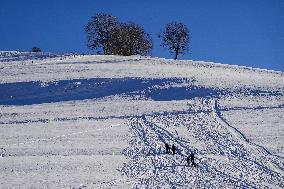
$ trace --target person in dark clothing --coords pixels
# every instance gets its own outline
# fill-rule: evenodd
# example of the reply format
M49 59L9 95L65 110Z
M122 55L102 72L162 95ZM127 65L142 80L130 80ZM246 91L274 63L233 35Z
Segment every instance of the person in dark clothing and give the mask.
M196 167L196 163L194 161L195 158L194 153L191 153L189 157L187 159L188 165L189 163L189 159L190 161L192 165L192 166Z
M166 153L169 154L170 152L170 147L168 143L165 143L165 145Z
M187 163L188 167L190 163L190 157L189 155L186 159Z
M176 148L174 144L172 146L172 152L174 156L176 152Z

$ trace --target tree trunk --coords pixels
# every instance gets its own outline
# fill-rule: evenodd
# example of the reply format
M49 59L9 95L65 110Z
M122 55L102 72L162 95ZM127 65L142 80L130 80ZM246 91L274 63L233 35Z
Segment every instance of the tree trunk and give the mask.
M106 47L103 47L103 54L106 55L107 55L107 51Z
M176 49L175 52L175 58L174 59L176 60L178 56L178 51L180 50Z

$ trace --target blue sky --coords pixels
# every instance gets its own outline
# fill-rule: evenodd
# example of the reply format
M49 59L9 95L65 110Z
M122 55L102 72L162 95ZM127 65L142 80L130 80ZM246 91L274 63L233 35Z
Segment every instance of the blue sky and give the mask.
M191 39L190 44L190 52L179 59L185 59L211 61L217 62L278 70L284 71L284 0L178 0L174 1L170 0L0 0L0 50L16 50L29 51L33 46L37 46L45 51L52 52L79 52L90 53L85 44L86 40L86 36L84 32L84 27L93 15L100 12L110 13L125 22L130 21L136 22L144 27L146 31L152 35L154 43L154 48L151 55L157 57L173 58L174 55L159 46L161 41L156 36L167 23L173 21L181 21L189 27Z

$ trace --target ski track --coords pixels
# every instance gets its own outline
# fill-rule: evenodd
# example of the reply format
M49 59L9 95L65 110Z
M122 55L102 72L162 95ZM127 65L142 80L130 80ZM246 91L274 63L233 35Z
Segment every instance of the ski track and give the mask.
M239 131L228 123L222 116L217 99L213 99L204 103L204 107L211 108L212 111L204 111L179 114L179 112L166 115L146 115L130 118L130 124L131 140L129 141L130 147L124 151L125 155L130 158L129 162L124 164L123 168L121 169L122 173L136 181L132 188L237 188L284 188L284 183L283 170L284 166L282 157L269 153L264 147L254 144L250 141ZM177 131L179 127L186 127L186 135L190 135L205 144L206 149L199 149L187 138L179 136L179 132ZM198 166L196 167L187 166L185 161L186 157L192 151L196 153ZM177 155L165 154L164 147L165 142L176 145L177 149Z

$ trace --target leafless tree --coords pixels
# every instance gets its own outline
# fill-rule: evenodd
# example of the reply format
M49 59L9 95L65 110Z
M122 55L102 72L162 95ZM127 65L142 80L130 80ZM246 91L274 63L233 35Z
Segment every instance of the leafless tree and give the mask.
M175 53L175 55L174 59L178 59L177 58L179 54L183 54L186 52L188 52L189 44L189 30L185 24L178 22L172 22L168 24L167 24L164 29L164 30L157 36L162 39L162 41L161 46L165 48L169 49L170 52Z
M87 36L87 44L89 48L94 49L102 49L104 54L109 55L107 54L111 54L122 55L127 56L136 54L145 55L149 54L153 46L152 40L149 34L146 33L142 27L132 22L128 23L124 23L120 22L117 18L111 15L103 13L101 13L94 16L88 23L85 29Z
M150 53L152 49L153 45L152 40L149 34L146 33L142 27L136 24L131 22L132 23L122 23L117 27L113 30L111 38L111 50L112 54L116 54L126 56L138 54L142 55L146 55Z
M111 54L110 49L110 39L112 30L119 25L119 22L117 18L109 14L103 13L99 13L92 17L90 21L88 23L85 28L85 31L87 35L87 46L91 49L102 49L104 54Z

